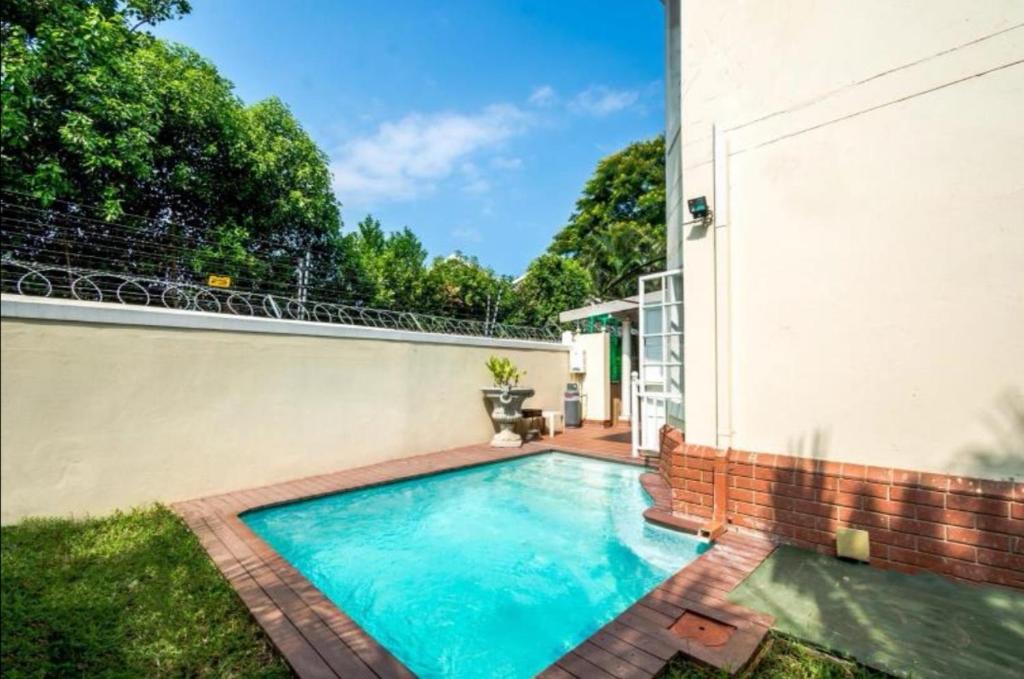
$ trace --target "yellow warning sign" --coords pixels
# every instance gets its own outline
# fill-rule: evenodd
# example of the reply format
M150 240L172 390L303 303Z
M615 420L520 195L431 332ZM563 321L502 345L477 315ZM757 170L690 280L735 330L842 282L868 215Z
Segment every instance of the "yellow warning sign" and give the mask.
M208 275L208 285L212 287L227 288L231 286L232 280L230 276L212 275Z

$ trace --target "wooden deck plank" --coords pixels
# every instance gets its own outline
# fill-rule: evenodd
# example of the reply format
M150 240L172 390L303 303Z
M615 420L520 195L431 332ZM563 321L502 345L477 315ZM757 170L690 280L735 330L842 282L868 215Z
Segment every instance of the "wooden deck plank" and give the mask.
M342 644L330 644L334 647L348 648L352 654L335 657L338 663L346 665L348 669L342 672L343 676L391 679L411 679L414 675L388 651L375 642L348 616L343 613L300 573L257 536L243 522L236 520L227 522L238 537L250 547L253 551L331 630Z
M606 672L620 679L646 679L650 677L650 673L609 652L601 647L588 640L580 644L575 650L577 654Z
M642 650L666 663L679 652L674 645L666 643L654 636L649 635L624 623L624 613L605 626L604 630L623 641Z
M558 666L553 664L535 676L535 679L577 679L575 676Z
M724 599L733 588L733 584L727 584L718 579L711 573L701 570L696 570L689 572L683 571L663 581L658 587L662 589L683 593L694 591L700 592L706 595Z
M314 609L305 604L289 586L253 552L250 546L233 532L231 525L218 516L207 519L212 529L265 593L300 632L309 644L324 660L337 675L359 679L374 679L376 675L343 644L338 642L338 636L327 626Z
M248 608L255 619L295 673L301 677L315 679L330 679L338 676L308 642L298 629L270 598L220 541L212 529L204 525L197 534L204 547Z
M589 661L585 658L574 651L570 651L556 662L558 666L575 676L581 679L615 679L615 675L611 674L601 667Z
M679 652L678 643L679 639L668 630L668 626L652 620L645 616L639 615L634 611L628 610L617 618L621 623L652 639L662 642L673 649L673 655Z
M642 600L635 603L626 610L625 614L633 615L644 619L661 628L666 629L672 625L676 618L667 615L645 605Z
M256 558L270 571L335 635L332 639L321 634L310 641L340 675L360 679L373 679L378 676L401 677L406 679L412 675L393 671L393 664L375 654L372 659L389 667L379 667L368 662L354 649L350 649L338 632L337 627L350 620L305 578L278 555L244 524L236 519L226 519L224 523L227 529L232 531L241 543L245 544Z
M649 677L661 671L664 665L663 661L654 656L603 630L599 630L587 640L592 643L620 658L646 671Z
M680 617L687 609L686 606L677 605L680 599L670 599L665 596L654 596L660 591L656 589L648 593L639 600L639 603L660 613L667 616L674 621Z
M703 614L707 614L713 611L715 617L723 622L741 628L748 628L755 625L770 627L774 621L770 616L749 610L726 601L715 599L713 603L709 600L676 594L657 588L650 592L642 599L645 603L654 602L670 606L676 610L693 610ZM666 612L670 609L658 609Z

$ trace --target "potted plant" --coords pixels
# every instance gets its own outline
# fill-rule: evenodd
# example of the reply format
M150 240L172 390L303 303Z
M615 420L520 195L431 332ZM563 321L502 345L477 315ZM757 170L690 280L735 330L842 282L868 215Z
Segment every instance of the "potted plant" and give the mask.
M519 381L526 373L516 368L509 358L491 356L486 363L494 382L494 386L481 389L492 405L491 417L500 426L499 430L492 439L491 445L495 447L521 447L523 438L515 431L515 426L522 418L522 410L523 402L535 393L532 388L518 387Z

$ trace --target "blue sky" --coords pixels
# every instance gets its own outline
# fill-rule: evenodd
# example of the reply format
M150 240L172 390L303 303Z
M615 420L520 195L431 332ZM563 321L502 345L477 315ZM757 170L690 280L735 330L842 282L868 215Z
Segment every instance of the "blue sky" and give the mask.
M655 135L663 129L663 46L661 4L656 0L444 0L342 1L193 0L193 12L184 19L159 25L153 33L191 46L214 62L247 104L275 94L287 103L308 132L329 155L347 229L370 212L382 220L386 229L413 228L433 256L460 249L501 273L517 275L565 223L583 185L599 159L630 142Z

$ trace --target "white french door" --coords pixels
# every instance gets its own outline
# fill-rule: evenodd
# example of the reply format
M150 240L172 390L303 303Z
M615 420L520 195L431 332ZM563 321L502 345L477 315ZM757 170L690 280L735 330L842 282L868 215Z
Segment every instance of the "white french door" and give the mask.
M682 269L675 269L639 277L639 366L632 423L634 431L634 452L659 450L659 432L670 416L679 423L684 419L683 400L683 310Z

